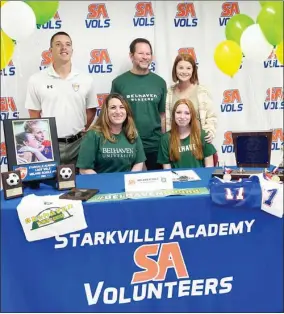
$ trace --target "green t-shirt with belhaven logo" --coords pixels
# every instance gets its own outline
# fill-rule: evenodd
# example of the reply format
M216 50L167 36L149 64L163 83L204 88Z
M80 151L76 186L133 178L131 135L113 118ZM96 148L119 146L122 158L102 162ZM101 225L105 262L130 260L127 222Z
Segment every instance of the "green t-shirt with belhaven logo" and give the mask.
M130 143L123 130L120 134L114 135L115 140L115 144L105 139L102 133L94 130L89 130L84 136L81 143L76 167L83 169L92 169L99 173L124 172L130 171L134 165L145 161L146 159L141 140L138 135L134 143Z
M190 144L190 136L180 140L181 145L179 146L180 158L179 160L174 162L170 161L170 150L169 152L170 144L170 131L162 135L158 155L158 163L163 164L171 164L171 168L197 168L205 166L204 159L200 160L196 159L196 158L192 153L193 148L194 150L193 144ZM203 129L201 132L201 138L204 158L215 154L216 150L213 145L206 142L204 138L205 138L206 134Z
M160 114L165 112L166 93L167 93L166 83L163 78L154 73L150 72L145 75L140 75L134 74L130 71L129 71L113 79L111 92L120 94L127 100L132 110L136 127L141 138L145 152L156 152L158 151L161 134L161 123Z

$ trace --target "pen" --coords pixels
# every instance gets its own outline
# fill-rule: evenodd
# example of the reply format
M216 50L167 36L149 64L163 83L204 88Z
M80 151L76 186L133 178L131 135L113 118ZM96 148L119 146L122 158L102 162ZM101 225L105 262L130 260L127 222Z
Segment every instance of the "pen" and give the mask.
M178 176L179 176L179 174L172 170L171 171L172 173Z

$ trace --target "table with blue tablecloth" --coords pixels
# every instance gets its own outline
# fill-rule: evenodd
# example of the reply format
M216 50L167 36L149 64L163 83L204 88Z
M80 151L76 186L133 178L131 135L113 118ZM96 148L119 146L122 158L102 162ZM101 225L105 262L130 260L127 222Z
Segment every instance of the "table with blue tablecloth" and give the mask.
M195 195L172 196L143 199L120 199L102 202L84 202L84 212L88 228L75 233L28 243L25 237L16 210L21 198L6 201L1 194L1 312L184 312L283 312L283 220L256 209L218 206L213 204L209 194ZM86 175L77 176L76 183L78 188L98 188L102 194L124 192L124 173L114 173L112 174ZM173 183L175 188L189 188L208 187L213 169L194 169L202 181ZM25 194L47 195L63 193L41 183L41 188L37 190L25 189Z

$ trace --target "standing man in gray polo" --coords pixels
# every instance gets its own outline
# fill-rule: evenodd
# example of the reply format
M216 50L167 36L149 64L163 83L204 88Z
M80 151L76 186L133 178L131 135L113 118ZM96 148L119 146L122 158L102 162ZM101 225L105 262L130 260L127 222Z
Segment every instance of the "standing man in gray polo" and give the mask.
M50 44L50 48L53 62L51 66L33 75L29 78L25 104L25 108L28 109L31 118L55 117L56 121L61 164L76 163L80 145L81 139L84 134L93 121L95 116L97 104L94 82L93 78L89 75L80 73L72 66L71 59L73 52L72 41L69 35L64 32L58 32L51 37Z

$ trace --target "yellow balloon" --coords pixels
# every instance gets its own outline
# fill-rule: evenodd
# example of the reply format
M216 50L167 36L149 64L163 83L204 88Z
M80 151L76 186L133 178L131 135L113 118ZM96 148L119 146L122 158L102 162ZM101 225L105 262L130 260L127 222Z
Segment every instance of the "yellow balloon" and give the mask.
M8 37L1 29L1 66L0 70L4 69L8 64L12 57L14 50L14 43L10 37Z
M282 65L284 64L283 55L283 40L276 48L275 54L276 54L278 60Z
M8 1L0 1L1 6L0 4L1 8L3 5L4 4Z
M242 52L240 46L235 42L230 40L226 40L222 42L215 48L214 56L214 60L218 68L224 73L230 76L231 78L239 70L242 60Z

